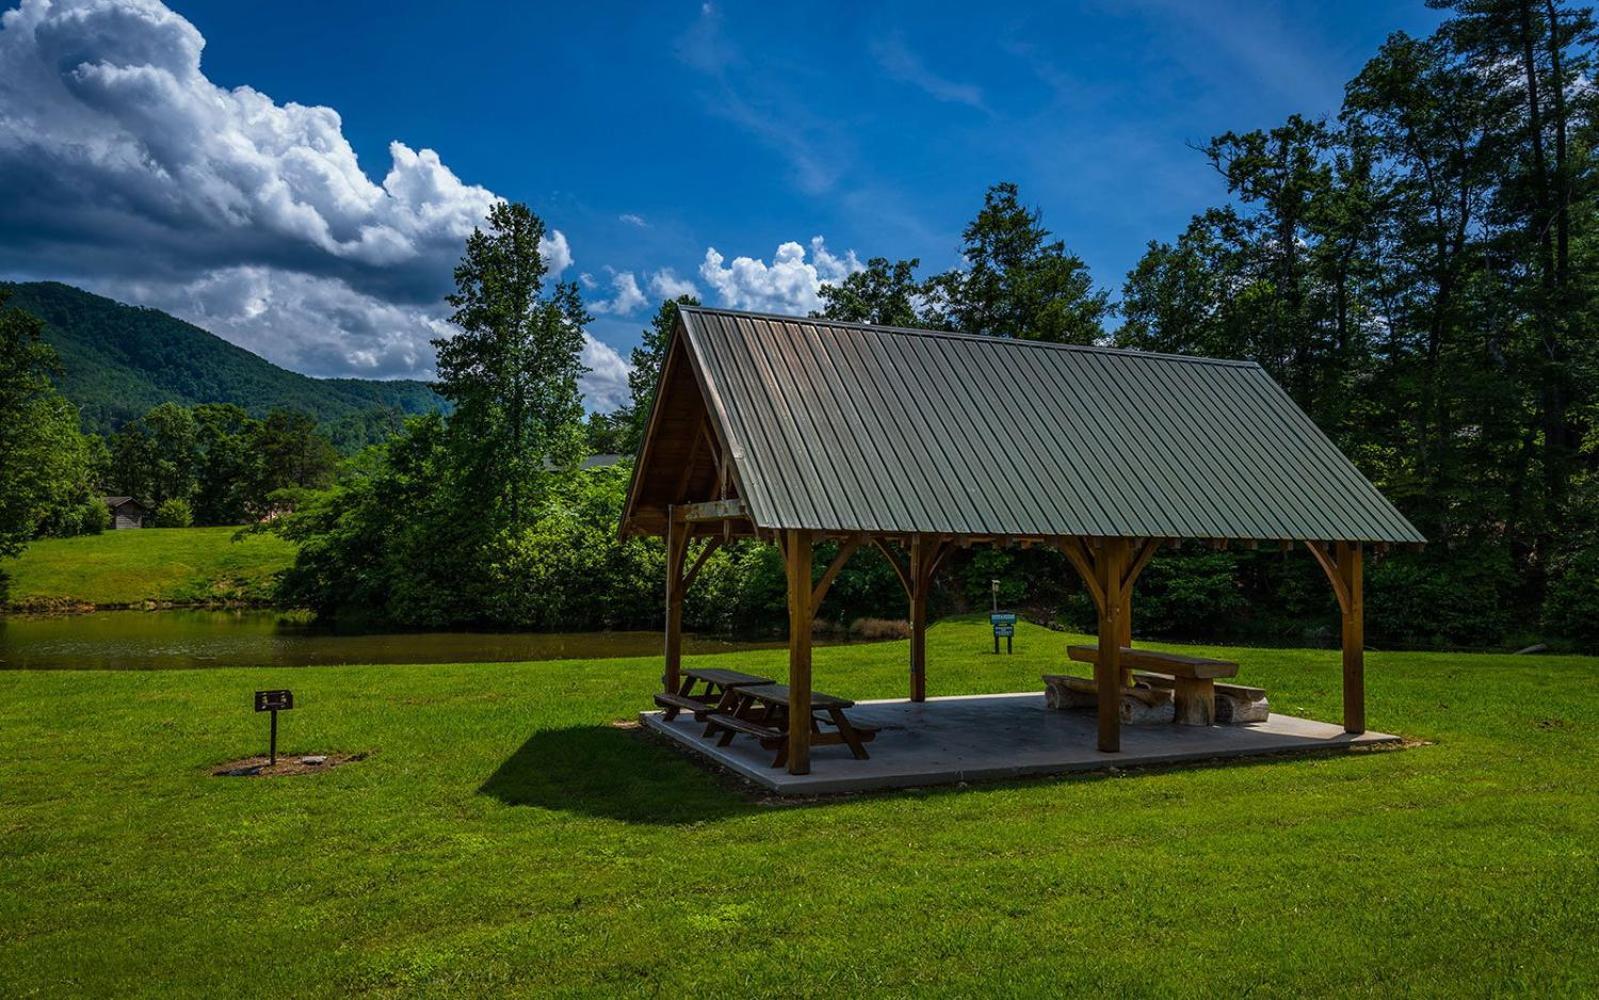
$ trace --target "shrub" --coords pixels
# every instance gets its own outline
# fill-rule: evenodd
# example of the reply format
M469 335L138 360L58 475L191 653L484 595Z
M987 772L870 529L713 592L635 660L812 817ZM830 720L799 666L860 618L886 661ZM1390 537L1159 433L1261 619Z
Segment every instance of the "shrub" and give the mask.
M193 522L192 510L188 502L180 498L169 498L161 503L154 512L153 526L159 528L182 528L191 526Z
M903 639L910 637L910 624L907 620L874 618L860 618L852 622L849 628L850 635L856 638L867 640Z
M1587 649L1599 648L1599 546L1574 552L1561 560L1552 573L1545 605L1544 623L1553 636Z

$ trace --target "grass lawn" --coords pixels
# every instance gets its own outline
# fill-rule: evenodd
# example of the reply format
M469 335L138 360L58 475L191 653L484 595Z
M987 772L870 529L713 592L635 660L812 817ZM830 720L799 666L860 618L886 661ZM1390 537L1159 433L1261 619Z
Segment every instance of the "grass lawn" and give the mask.
M1370 725L1432 743L1399 751L883 794L789 805L761 801L637 732L612 726L645 705L660 668L656 660L102 673L0 672L0 994L317 996L337 994L998 995L1594 995L1599 989L1599 658L1372 653L1367 662ZM1040 672L1058 668L1068 637L1021 626L1014 657L994 657L984 621L944 621L929 634L930 694L1038 689ZM300 706L282 719L288 751L372 751L372 757L324 774L278 779L211 778L207 766L264 749L266 721L249 711L252 690L291 686ZM1337 652L1244 650L1240 680L1267 687L1277 711L1338 719ZM818 649L817 687L860 699L904 693L906 643ZM726 656L725 664L782 674L783 652Z
M108 531L100 535L35 541L15 559L0 560L0 572L10 577L8 600L14 605L47 607L53 604L134 605L147 601L187 603L269 600L273 577L293 561L294 544L273 535L254 534L235 542L236 527Z

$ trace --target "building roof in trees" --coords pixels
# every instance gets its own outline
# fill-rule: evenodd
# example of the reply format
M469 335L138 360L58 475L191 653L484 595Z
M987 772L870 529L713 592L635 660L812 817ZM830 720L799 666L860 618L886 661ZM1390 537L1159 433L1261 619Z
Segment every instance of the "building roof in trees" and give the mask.
M671 342L623 519L623 533L663 534L670 507L731 498L745 527L760 532L799 527L829 533L916 534L1025 539L1063 536L1422 542L1422 537L1258 364L1253 363L865 325L684 306Z

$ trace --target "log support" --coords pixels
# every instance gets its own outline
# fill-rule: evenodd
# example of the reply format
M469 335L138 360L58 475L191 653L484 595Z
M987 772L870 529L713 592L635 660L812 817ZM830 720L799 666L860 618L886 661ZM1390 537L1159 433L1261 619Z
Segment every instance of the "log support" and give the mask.
M1344 728L1347 733L1357 734L1365 732L1364 661L1363 550L1360 542L1334 542L1330 546L1317 542L1306 542L1307 546L1328 577L1338 601L1341 615L1342 679Z
M1130 540L1125 538L1087 539L1072 537L1056 539L1056 545L1080 575L1098 612L1098 654L1094 668L1098 719L1098 749L1104 752L1120 752L1120 725L1119 710L1122 690L1132 684L1131 671L1121 665L1120 647L1131 644L1131 594L1134 582L1161 545L1158 539Z
M685 563L690 534L688 525L681 516L679 508L669 508L666 544L665 626L663 688L666 693L675 693L679 688L681 677L682 624L684 600L686 590Z
M785 531L783 549L785 557L789 615L789 721L787 765L790 774L802 775L810 773L811 727L811 628L814 615L812 573L813 533L803 530Z

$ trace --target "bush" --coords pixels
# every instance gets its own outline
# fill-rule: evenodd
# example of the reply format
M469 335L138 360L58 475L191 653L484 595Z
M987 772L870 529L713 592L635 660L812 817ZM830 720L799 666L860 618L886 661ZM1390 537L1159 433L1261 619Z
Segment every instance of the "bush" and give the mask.
M1560 561L1552 575L1545 605L1544 623L1554 637L1587 649L1599 648L1599 545L1569 554Z
M169 498L161 503L154 512L153 526L159 528L179 528L190 527L193 522L192 510L188 502L180 498Z
M880 640L909 638L911 631L909 621L898 619L861 618L852 622L849 628L849 634L853 637L864 640Z

